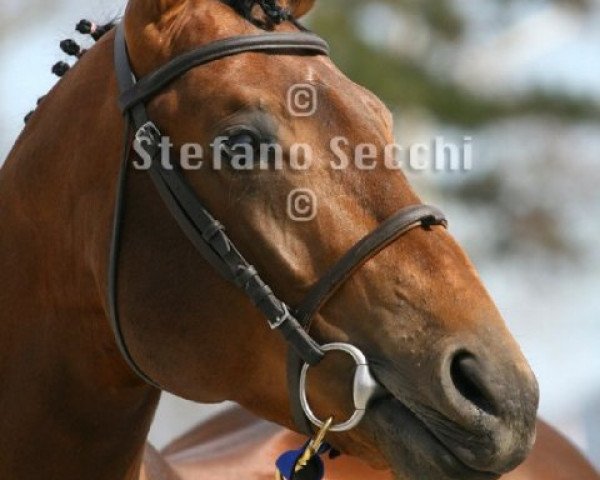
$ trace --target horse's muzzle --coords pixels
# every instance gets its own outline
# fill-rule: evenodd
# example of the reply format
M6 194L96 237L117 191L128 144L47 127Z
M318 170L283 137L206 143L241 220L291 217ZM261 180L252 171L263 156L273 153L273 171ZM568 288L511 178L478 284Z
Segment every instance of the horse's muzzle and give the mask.
M479 354L462 346L451 345L439 358L438 365L429 378L423 378L419 386L408 386L387 368L376 371L376 375L391 395L373 412L380 429L385 429L391 444L382 448L395 457L404 457L405 467L420 478L429 478L423 471L423 461L430 461L434 468L444 473L431 474L431 478L458 478L462 479L495 478L514 469L523 462L533 447L539 394L536 379L524 360L503 361L506 356L492 348L487 349L487 355ZM411 457L421 458L419 467L410 468ZM406 455L398 455L400 445Z

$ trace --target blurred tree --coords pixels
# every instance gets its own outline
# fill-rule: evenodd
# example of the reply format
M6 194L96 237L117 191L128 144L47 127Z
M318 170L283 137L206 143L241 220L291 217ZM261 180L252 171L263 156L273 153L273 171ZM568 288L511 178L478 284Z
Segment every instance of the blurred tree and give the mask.
M377 93L393 110L414 107L426 109L442 122L471 127L521 114L547 114L573 120L589 119L600 120L600 105L587 98L578 98L565 93L539 88L525 93L519 98L486 98L450 80L453 75L429 67L429 59L437 52L460 47L461 39L469 30L468 19L463 17L449 0L424 0L419 2L408 0L386 0L366 2L362 0L328 0L319 5L317 12L311 19L311 24L316 31L323 32L331 43L333 56L341 69L356 81ZM386 46L375 45L367 40L362 33L365 29L378 29L378 24L358 26L361 21L370 21L363 18L367 8L378 5L386 7L395 18L421 22L431 38L430 45L421 59L397 54L402 47L392 42ZM570 7L585 8L587 1L569 3ZM500 3L509 3L515 0L494 0Z
M474 18L458 8L459 2L448 0L329 0L321 2L309 21L312 28L324 35L331 43L333 57L340 68L354 80L372 90L384 100L393 112L426 111L441 128L450 127L477 132L501 123L514 123L514 129L505 129L508 135L518 135L522 119L526 118L543 125L551 118L567 131L584 122L595 124L597 129L600 119L600 103L597 98L571 95L565 90L536 87L522 89L517 93L498 95L485 95L455 80L452 62L465 48L470 36L478 26L473 24ZM461 182L438 182L435 187L458 203L488 210L487 218L502 219L503 231L498 237L492 253L528 256L532 249L546 252L551 259L576 259L582 248L573 238L572 231L562 228L569 220L565 209L568 201L549 201L553 194L531 198L532 184L520 184L521 191L516 191L514 175L508 174L517 162L533 165L545 171L540 181L564 177L564 166L573 163L573 159L565 156L545 162L544 137L551 139L562 133L541 128L537 138L528 140L537 150L528 154L544 161L536 162L534 158L518 158L518 151L510 160L496 154L493 168L483 174L462 175ZM483 0L475 7L478 17L485 16L487 28L503 31L511 28L516 20L509 13L518 6L532 7L534 3L521 0ZM600 5L592 0L539 0L534 6L539 9L559 7L582 23ZM497 138L495 147L500 153L507 138ZM570 175L575 180L581 172L574 169Z
M507 122L515 125L509 136L519 132L521 119L528 118L543 124L545 119L552 118L567 131L584 122L600 124L600 104L597 98L573 95L564 90L534 87L503 95L484 94L456 79L453 62L466 52L469 41L481 26L475 21L485 18L485 28L500 31L508 29L514 24L514 10L523 5L540 9L555 6L582 21L600 9L596 0L482 0L475 6L455 0L321 0L309 20L312 28L321 33L331 42L334 60L352 79L372 90L384 100L393 112L426 112L441 128L467 129L477 139L477 132ZM515 154L512 162L496 154L494 167L482 175L463 175L460 183L437 182L436 187L443 193L460 203L471 206L475 204L490 211L489 217L504 219L504 237L497 242L495 253L517 252L525 238L554 256L576 257L573 252L580 250L556 220L562 204L542 198L529 199L525 191L518 192L508 183L514 181L507 172L519 159ZM0 42L10 41L15 34L45 20L70 0L47 2L43 0L9 0L0 17ZM563 166L574 160L563 156L555 161L544 163L546 177L564 175ZM538 141L536 151L527 154L540 157L548 154ZM562 134L555 131L542 132L540 137L552 138ZM495 139L497 149L501 151L507 138ZM514 198L524 198L522 202L515 202Z

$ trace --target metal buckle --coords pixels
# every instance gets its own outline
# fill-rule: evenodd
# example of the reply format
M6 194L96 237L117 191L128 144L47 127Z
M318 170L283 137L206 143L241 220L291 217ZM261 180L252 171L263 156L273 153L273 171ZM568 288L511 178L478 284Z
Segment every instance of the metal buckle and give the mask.
M354 428L362 421L369 403L379 393L383 392L382 388L376 381L371 373L368 362L364 354L356 347L352 345L343 343L333 343L320 347L324 352L339 351L343 352L351 356L356 364L356 370L353 383L353 398L355 411L349 419L342 423L331 426L330 432L343 432L348 431ZM306 385L307 375L310 365L306 364L302 367L300 379L300 400L303 411L311 423L320 429L324 427L325 423L317 418L310 406L307 397Z
M147 140L151 142L158 143L162 135L162 134L156 125L152 121L148 121L148 122L138 129L135 135L135 140L140 146L144 146L143 140Z
M276 330L280 328L283 324L289 320L293 319L293 317L290 312L289 308L285 303L281 303L282 307L284 311L284 313L280 316L276 318L275 322L273 322L269 321L269 325L271 329L272 330Z

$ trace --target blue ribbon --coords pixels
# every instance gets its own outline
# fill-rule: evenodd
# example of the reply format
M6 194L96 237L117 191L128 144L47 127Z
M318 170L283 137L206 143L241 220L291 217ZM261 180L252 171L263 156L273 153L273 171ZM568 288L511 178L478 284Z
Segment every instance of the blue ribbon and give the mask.
M294 480L295 470L297 463L304 453L310 442L308 440L301 449L288 451L279 457L276 463L276 467L286 480ZM331 446L325 443L319 450L315 456L311 461L316 467L316 471L315 476L310 480L323 480L325 473L325 466L320 456L330 451L331 450Z

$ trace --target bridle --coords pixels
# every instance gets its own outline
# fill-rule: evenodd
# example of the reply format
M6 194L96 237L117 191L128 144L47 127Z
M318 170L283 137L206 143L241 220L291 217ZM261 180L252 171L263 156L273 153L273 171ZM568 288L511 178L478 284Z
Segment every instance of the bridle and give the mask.
M131 133L133 126L135 139L152 160L149 175L162 200L189 240L203 257L226 279L243 291L266 318L272 330L278 330L290 345L288 357L288 386L293 415L299 429L309 434L312 430L311 425L321 426L322 422L316 418L309 405L306 393L306 374L309 367L317 364L324 358L325 352L336 350L350 354L357 366L354 381L354 400L355 412L349 420L333 427L331 431L344 431L354 428L361 420L371 399L377 394L378 386L370 371L367 359L361 351L352 345L342 344L319 345L308 333L313 317L352 275L366 262L410 230L420 227L428 229L435 225L446 226L446 218L437 208L423 205L416 205L402 209L357 244L323 276L311 290L301 305L293 309L279 299L251 264L246 260L227 235L224 226L216 220L204 206L186 180L180 168L168 169L161 166L160 153L161 132L148 116L145 104L173 81L191 69L223 58L248 52L277 53L283 55L328 55L329 49L326 42L314 34L305 31L294 33L275 33L234 37L209 44L181 55L142 79L136 80L131 67L126 43L124 27L121 23L117 28L115 40L115 61L117 77L121 94L119 104L126 118L124 154L119 177L110 255L108 296L111 321L117 343L124 358L135 373L147 383L161 389L136 363L129 350L122 331L118 313L117 290L121 224L124 218L126 179L132 150Z
M215 42L181 55L142 79L136 80L130 64L123 23L117 27L115 41L115 66L121 95L119 105L126 119L124 153L118 182L113 231L110 254L108 296L111 323L119 349L131 369L148 384L163 389L143 371L133 358L125 340L118 315L118 275L121 229L124 217L126 181L132 150L131 134L152 160L148 173L162 200L186 236L206 261L226 279L242 290L266 318L271 329L279 331L289 344L288 365L288 385L293 415L299 429L308 434L312 431L311 425L321 426L322 422L312 412L306 395L306 374L309 367L317 365L329 351L343 351L352 357L357 365L354 381L354 400L355 412L350 419L333 427L331 431L346 431L355 427L362 419L369 403L380 389L371 373L365 355L355 346L337 343L320 346L308 333L312 319L323 306L362 265L410 230L420 227L427 229L437 225L447 226L445 216L435 207L420 205L403 208L357 244L323 276L311 290L301 305L293 309L283 302L261 278L256 269L246 260L227 235L224 226L216 220L204 206L186 180L181 168L167 169L162 166L160 160L161 132L148 116L145 104L173 81L191 69L226 57L251 52L287 55L328 55L329 49L326 42L314 34L305 31L294 33L274 33L233 37Z

